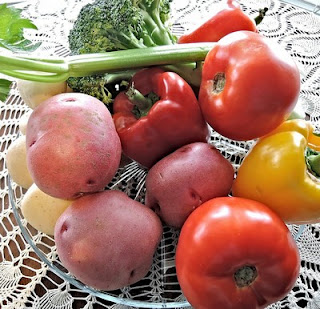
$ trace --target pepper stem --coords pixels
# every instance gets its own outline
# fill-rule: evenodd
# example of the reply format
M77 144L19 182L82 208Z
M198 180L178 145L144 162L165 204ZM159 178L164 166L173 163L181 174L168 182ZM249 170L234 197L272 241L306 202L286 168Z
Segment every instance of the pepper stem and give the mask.
M320 150L320 133L315 133L313 132L308 138L308 144L312 149L317 151Z
M138 90L133 86L132 84L126 92L126 94L131 103L135 105L134 114L139 118L146 116L153 105L153 104L159 100L159 97L153 92L151 92L145 96Z
M320 178L320 152L316 151L313 149L308 147L305 154L307 166L309 171L315 176Z
M238 269L234 274L234 278L237 286L240 288L246 287L252 284L257 277L258 276L256 268L253 266L247 265Z
M262 9L259 9L259 12L258 17L257 15L254 19L257 26L258 25L261 23L265 16L267 11L268 11L268 8L266 7Z

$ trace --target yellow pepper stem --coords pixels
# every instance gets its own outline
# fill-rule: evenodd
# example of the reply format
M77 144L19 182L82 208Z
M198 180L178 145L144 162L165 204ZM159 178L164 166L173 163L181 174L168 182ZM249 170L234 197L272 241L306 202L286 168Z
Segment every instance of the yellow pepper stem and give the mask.
M308 147L306 151L306 160L309 171L315 176L318 177L320 177L320 152L316 151L313 149Z
M308 139L308 145L312 148L316 150L320 150L320 135L315 133L314 133L310 134L310 135Z

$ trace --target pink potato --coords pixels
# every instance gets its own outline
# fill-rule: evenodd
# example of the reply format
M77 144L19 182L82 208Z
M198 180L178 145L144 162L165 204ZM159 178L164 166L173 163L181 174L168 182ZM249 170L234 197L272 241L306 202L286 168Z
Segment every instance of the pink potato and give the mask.
M57 250L60 260L67 270L83 283L94 288L107 291L121 288L139 281L147 274L152 264L154 254L162 236L162 225L158 216L151 210L144 205L128 197L124 192L111 190L90 194L79 198L72 203L59 218L56 224L54 233Z
M232 164L213 146L206 143L198 142L184 146L160 160L150 169L146 179L146 206L154 210L166 224L180 229L191 212L205 201L215 197L226 196L230 192L234 177L234 170Z
M121 144L114 125L110 112L102 102L95 98L85 94L77 93L64 93L49 98L34 109L29 119L26 132L27 154L27 163L31 176L40 190L53 197L64 199L74 199L84 194L103 190L108 183L112 180L119 166L121 155Z

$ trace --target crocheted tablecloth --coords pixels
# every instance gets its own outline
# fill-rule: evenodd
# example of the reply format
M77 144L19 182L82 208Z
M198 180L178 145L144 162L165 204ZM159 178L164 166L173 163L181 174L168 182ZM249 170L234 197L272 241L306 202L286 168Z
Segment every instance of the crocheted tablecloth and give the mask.
M188 307L175 279L174 252L178 231L166 227L151 270L143 282L135 286L125 288L106 297L87 290L68 278L68 274L58 262L53 239L29 227L19 212L19 207L24 191L19 187L9 181L4 159L9 145L16 139L19 133L19 118L29 110L20 97L14 84L9 99L5 102L0 102L1 121L0 125L0 161L0 194L1 198L0 215L0 308L6 309L33 308L57 309L68 308L130 308L126 300L141 301L141 307L152 308L154 303L176 302L178 307ZM254 16L260 8L268 7L269 9L264 21L258 27L262 34L280 43L291 55L297 63L301 73L301 92L298 104L319 131L320 105L320 16L316 14L318 8L314 6L314 12L305 10L301 7L287 3L273 0L241 0L241 5L247 14ZM17 7L23 8L23 14L34 21L39 29L36 34L29 32L32 40L44 42L34 54L65 56L69 54L67 38L68 33L81 7L88 1L70 0L57 0L53 1L37 0L18 3ZM270 306L270 308L320 308L320 230L318 225L306 225L302 233L298 226L288 226L297 241L302 258L300 275L294 288L284 300ZM172 15L173 31L179 35L196 27L198 23L209 17L218 0L174 0L172 6ZM111 186L124 190L130 195L139 200L143 200L145 172L133 163L120 170L113 181ZM235 142L224 138L212 131L211 141L237 168L253 142ZM12 185L12 196L17 208L12 207L9 200L8 185ZM67 275L63 279L55 269Z

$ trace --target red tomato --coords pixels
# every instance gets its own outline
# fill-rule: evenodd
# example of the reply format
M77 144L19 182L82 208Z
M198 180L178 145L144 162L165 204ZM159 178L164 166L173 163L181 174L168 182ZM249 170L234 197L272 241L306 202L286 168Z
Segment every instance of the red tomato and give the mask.
M176 266L178 279L184 294L193 307L197 309L244 309L263 308L268 305L284 298L294 285L299 273L300 265L299 251L294 240L285 224L276 214L265 205L255 201L234 197L222 197L209 200L196 209L188 218L182 228L177 247L176 258Z
M298 99L300 87L300 75L297 67L290 55L277 44L257 33L249 31L237 31L223 37L207 55L203 66L202 79L199 95L199 103L206 121L219 133L224 136L236 140L247 140L261 137L277 127L290 115Z

